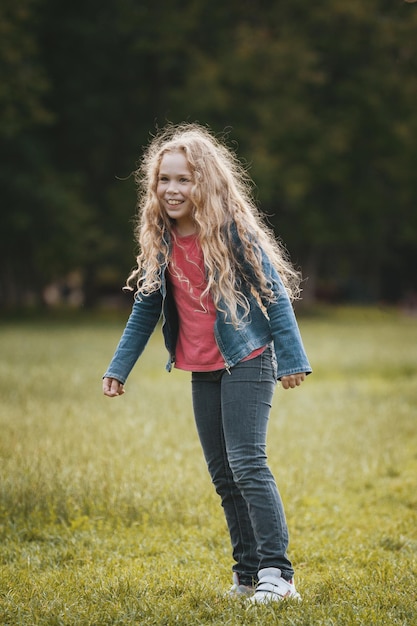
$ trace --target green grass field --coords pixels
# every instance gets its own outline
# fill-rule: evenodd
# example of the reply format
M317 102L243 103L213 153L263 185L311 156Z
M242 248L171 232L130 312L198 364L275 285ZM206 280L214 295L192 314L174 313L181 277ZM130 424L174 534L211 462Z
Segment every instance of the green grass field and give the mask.
M416 625L417 616L417 319L385 311L336 310L299 321L314 371L300 389L285 391L277 387L269 431L269 458L285 504L291 536L290 552L303 602L247 609L244 603L223 596L231 584L230 546L222 511L209 479L194 427L190 401L189 374L177 371L165 373L166 355L158 329L129 379L125 397L110 399L101 396L101 378L124 325L124 319L2 323L0 330L0 625L119 625L278 624L283 626Z

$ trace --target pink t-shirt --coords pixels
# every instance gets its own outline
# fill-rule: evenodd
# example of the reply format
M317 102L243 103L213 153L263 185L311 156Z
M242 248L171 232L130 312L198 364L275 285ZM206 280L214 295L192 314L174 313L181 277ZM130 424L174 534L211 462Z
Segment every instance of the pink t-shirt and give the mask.
M201 296L206 286L206 280L203 254L196 235L194 234L182 237L174 234L173 238L172 257L168 267L168 274L177 308L179 319L179 331L176 349L176 368L189 371L214 371L224 368L225 364L216 342L214 334L214 326L216 318L216 309L210 294L206 294L202 300ZM263 352L265 346L248 355L245 360L254 357Z

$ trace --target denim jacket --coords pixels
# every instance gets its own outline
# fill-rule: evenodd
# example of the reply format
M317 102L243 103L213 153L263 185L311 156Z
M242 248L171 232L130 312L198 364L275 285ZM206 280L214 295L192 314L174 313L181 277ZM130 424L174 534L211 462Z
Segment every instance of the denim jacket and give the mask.
M273 302L263 302L264 311L251 291L249 286L241 285L250 307L249 314L236 329L231 322L226 306L221 301L214 326L215 338L224 362L224 367L228 370L257 349L273 342L276 358L276 376L278 380L283 376L303 372L308 373L312 371L305 352L293 308L280 278L267 256L263 253L263 270L275 297ZM178 315L169 282L166 278L167 266L161 265L161 288L149 294L137 296L124 331L105 375L124 383L133 367L143 351L162 314L163 321L162 328L165 344L170 356L166 368L169 372L175 361L175 350L178 334ZM245 269L248 276L255 278L250 266L246 264Z

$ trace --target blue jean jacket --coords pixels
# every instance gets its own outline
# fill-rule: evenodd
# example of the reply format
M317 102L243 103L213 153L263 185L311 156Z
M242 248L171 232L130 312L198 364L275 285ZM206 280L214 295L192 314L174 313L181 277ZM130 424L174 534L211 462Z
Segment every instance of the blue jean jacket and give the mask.
M248 317L244 319L238 328L234 327L228 314L221 312L227 307L221 302L214 327L215 338L227 369L231 368L255 350L273 342L276 358L276 376L278 380L283 376L302 372L310 373L312 370L305 352L293 308L278 273L264 253L263 258L263 269L269 285L275 294L275 301L271 303L263 302L265 313L248 286L243 288L251 310ZM166 347L169 353L169 359L166 368L169 372L175 360L175 351L178 334L178 316L170 285L166 278L167 268L165 264L161 268L161 285L160 289L148 295L140 295L136 297L124 331L105 375L124 383L133 367L143 351L162 314L163 321L162 329ZM251 276L251 267L245 267L247 274Z

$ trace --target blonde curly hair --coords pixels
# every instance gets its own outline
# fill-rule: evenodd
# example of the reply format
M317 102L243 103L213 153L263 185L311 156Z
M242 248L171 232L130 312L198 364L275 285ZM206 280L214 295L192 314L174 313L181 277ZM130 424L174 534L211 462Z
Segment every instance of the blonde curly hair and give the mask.
M169 264L171 251L170 244L174 223L162 208L156 193L161 160L164 154L178 152L185 155L193 176L193 185L190 197L194 205L193 216L205 263L207 284L203 299L209 292L218 310L225 312L220 303L226 307L233 325L238 326L242 321L242 316L238 316L238 307L243 307L243 320L249 311L248 301L242 285L249 286L263 304L274 301L275 296L262 269L262 250L277 270L291 300L299 297L300 273L294 269L283 246L264 223L252 197L252 183L246 171L233 152L206 128L196 123L186 123L179 125L169 125L160 131L150 142L134 175L138 188L138 214L134 232L139 248L136 267L127 278L126 288L142 295L149 294L161 287L161 266ZM242 247L236 245L236 236L233 231L237 234Z

